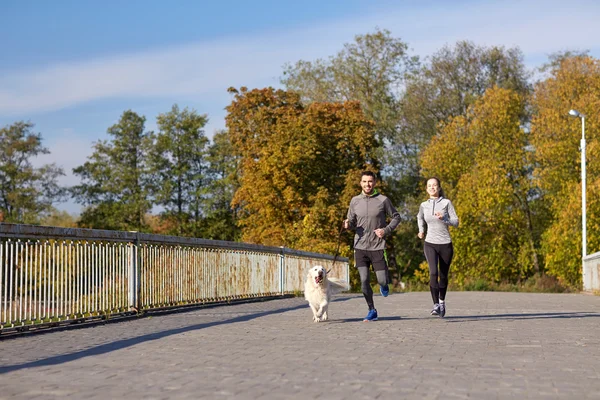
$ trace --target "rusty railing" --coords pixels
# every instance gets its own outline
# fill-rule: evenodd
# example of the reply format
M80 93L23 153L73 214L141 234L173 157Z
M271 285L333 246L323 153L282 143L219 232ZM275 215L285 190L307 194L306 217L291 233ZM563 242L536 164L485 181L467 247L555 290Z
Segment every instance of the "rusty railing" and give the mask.
M53 325L139 313L152 310L228 301L244 298L278 296L302 291L305 272L311 266L320 264L331 270L332 275L349 281L348 259L290 249L240 243L129 232L10 224L0 224L0 332L44 325Z

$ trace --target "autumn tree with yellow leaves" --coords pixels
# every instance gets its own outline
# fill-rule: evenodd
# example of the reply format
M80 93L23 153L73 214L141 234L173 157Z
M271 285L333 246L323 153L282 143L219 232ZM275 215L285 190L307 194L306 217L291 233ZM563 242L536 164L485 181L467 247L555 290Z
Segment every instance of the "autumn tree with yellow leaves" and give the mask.
M534 176L551 211L550 223L543 236L542 246L546 270L568 286L581 287L581 174L580 157L581 121L568 115L569 109L575 109L586 115L587 167L587 226L588 254L600 250L600 148L599 141L600 121L600 60L581 54L567 55L552 58L545 79L536 85L532 103L534 110L531 126L531 141L534 147L536 164Z
M484 279L496 282L516 281L526 278L539 271L539 261L537 255L535 229L535 194L530 177L531 156L528 146L527 134L522 125L526 115L524 97L513 90L493 87L471 106L465 116L455 117L444 127L441 134L433 138L421 158L424 176L439 176L449 197L454 203L461 222L460 228L452 231L456 254L452 267L454 280L461 284L474 279Z
M372 156L376 143L372 122L365 117L358 102L342 102L338 103L316 102L304 106L298 93L270 88L249 90L231 88L234 99L227 109L226 123L233 150L239 158L239 187L234 196L233 205L241 210L239 217L243 241L268 245L283 246L312 251L333 253L336 249L339 228L350 200L360 190L358 183L361 169L379 170L379 161Z

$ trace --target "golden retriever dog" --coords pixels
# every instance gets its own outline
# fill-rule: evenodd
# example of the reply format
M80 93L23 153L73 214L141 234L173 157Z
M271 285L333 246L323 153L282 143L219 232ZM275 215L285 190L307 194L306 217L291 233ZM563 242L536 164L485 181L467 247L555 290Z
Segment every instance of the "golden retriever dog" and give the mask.
M327 270L322 266L318 265L309 269L306 279L304 289L304 295L312 310L314 322L320 322L328 320L328 309L329 303L333 294L349 289L348 283L339 279L327 276Z

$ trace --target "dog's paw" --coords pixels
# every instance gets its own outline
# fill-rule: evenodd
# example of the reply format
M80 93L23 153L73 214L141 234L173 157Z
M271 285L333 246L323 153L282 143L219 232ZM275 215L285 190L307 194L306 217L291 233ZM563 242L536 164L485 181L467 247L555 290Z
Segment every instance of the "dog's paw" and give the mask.
M317 323L320 322L320 318L316 316L313 316L313 322Z
M328 320L328 316L327 312L324 312L320 319L320 321L326 321Z

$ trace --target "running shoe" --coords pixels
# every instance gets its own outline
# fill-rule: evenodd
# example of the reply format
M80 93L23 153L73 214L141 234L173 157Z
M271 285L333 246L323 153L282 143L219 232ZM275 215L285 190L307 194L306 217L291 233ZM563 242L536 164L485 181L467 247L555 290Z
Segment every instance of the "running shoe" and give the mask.
M383 286L380 286L380 292L383 297L387 297L389 293L389 286L387 285Z
M364 319L363 321L365 322L372 321L377 321L378 319L377 309L372 309L370 310L369 310L368 314Z
M439 312L439 316L443 318L444 317L446 312L446 308L445 303L440 303Z

